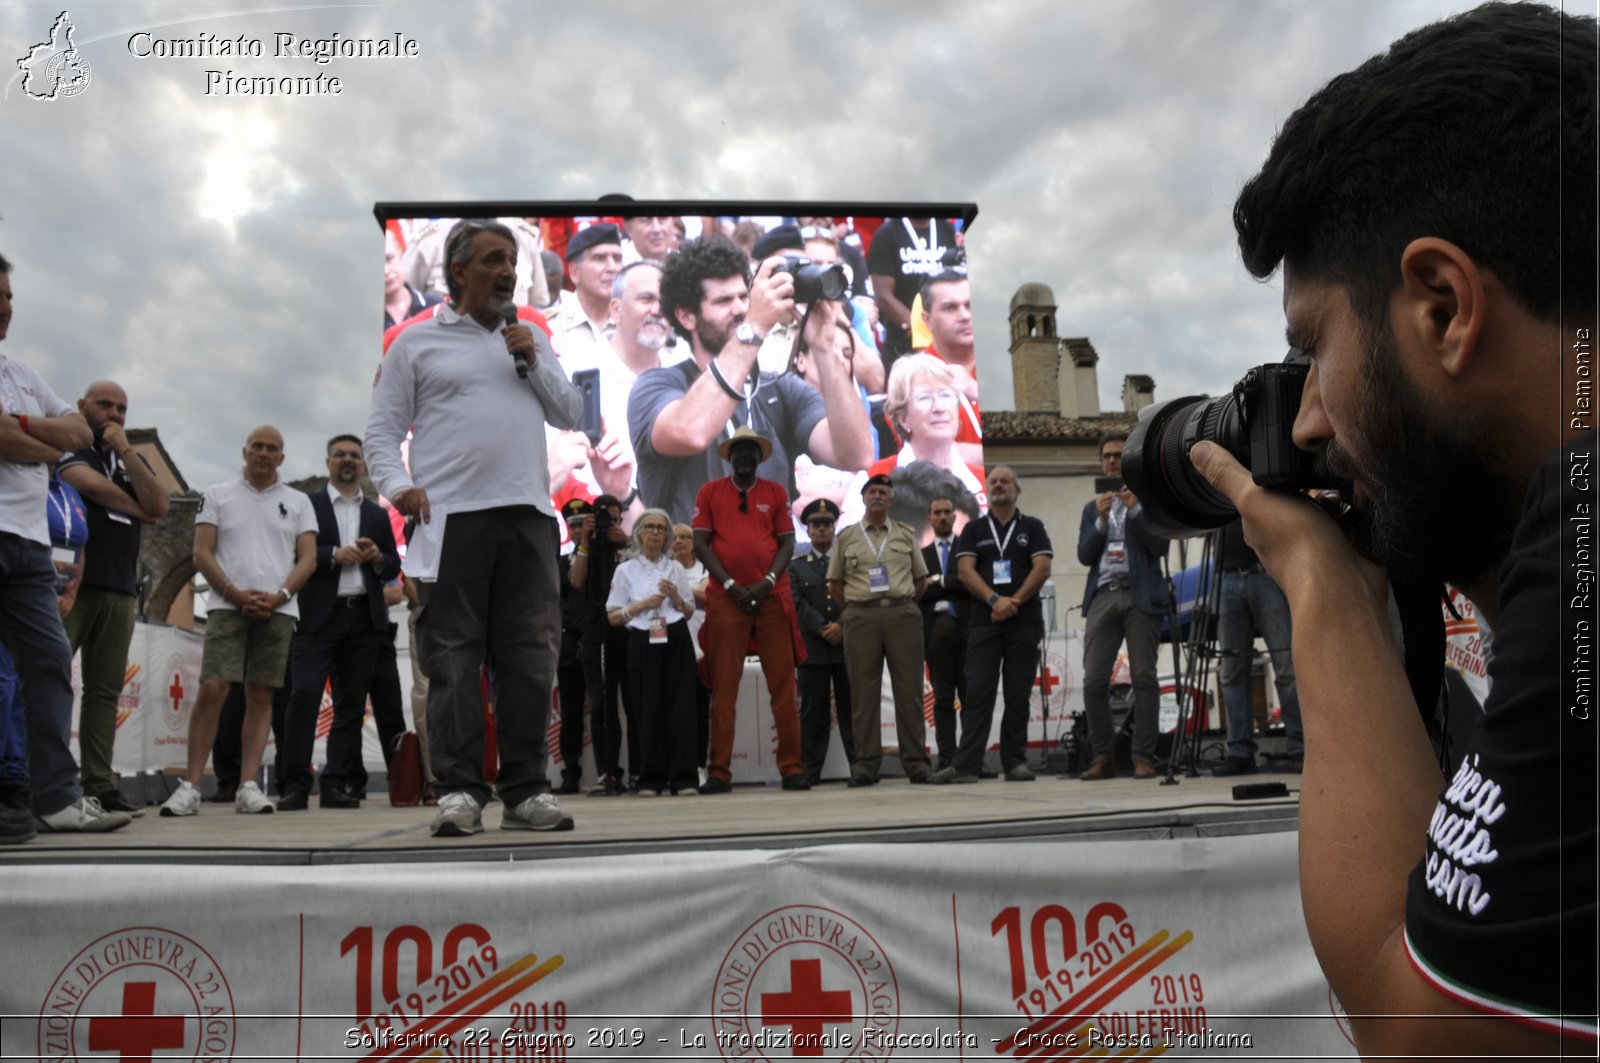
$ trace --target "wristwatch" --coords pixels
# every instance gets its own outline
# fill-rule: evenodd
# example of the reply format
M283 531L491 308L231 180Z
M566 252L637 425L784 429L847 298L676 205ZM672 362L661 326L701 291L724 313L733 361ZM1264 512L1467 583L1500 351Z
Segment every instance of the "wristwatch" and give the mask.
M722 587L725 591L730 590L736 584L736 580L731 577L729 577L722 582Z
M766 337L756 332L748 322L742 322L734 329L734 337L742 344L754 346L759 346L763 344Z
M293 600L294 594L285 587L280 587L279 592L278 593L284 596L285 600L284 604L286 605Z

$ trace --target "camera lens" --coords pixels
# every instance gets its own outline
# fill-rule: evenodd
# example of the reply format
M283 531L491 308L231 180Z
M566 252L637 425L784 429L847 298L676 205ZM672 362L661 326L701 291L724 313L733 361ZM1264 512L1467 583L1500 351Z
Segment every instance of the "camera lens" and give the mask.
M840 264L821 265L797 256L791 256L778 269L793 274L795 289L794 297L796 302L807 303L822 301L840 301L845 298L847 287L846 273Z
M1205 396L1188 397L1145 408L1125 447L1122 464L1123 476L1143 507L1145 526L1172 539L1195 535L1228 524L1237 514L1228 499L1209 484L1189 460L1188 452L1202 438L1215 442L1249 467L1249 445L1237 395L1231 394L1212 399Z

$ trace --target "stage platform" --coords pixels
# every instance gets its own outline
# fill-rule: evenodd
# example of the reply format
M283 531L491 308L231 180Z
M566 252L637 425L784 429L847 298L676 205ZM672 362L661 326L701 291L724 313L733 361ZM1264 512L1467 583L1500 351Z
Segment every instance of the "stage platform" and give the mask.
M574 831L555 833L507 832L499 829L500 805L492 803L484 812L485 833L470 838L434 840L427 834L432 808L392 808L378 791L357 810L310 810L240 817L227 804L206 803L197 818L162 819L154 806L127 828L106 835L40 835L35 842L0 849L0 864L143 864L322 865L476 860L507 861L695 850L785 849L826 845L986 841L1048 837L1098 841L1200 837L1290 831L1297 827L1299 776L1262 773L1240 778L1178 777L1176 784L1126 777L1091 783L1047 774L1028 784L992 779L969 785L913 786L902 778L888 778L871 789L850 789L842 783L824 783L807 792L788 792L762 785L739 786L729 795L682 797L562 797L562 809L576 819ZM1284 782L1288 796L1262 800L1234 800L1235 783Z

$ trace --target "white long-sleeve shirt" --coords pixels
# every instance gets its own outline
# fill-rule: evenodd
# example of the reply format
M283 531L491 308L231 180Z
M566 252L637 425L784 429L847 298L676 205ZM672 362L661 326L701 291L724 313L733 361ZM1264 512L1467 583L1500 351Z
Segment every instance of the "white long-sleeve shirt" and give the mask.
M417 579L435 579L445 528L450 513L529 504L554 517L550 496L544 424L568 430L578 425L583 399L561 369L546 336L534 326L538 355L526 381L518 379L499 324L492 331L444 304L434 317L408 328L395 339L375 379L364 448L371 477L382 495L392 498L410 486L427 491L432 520L418 524L406 551L405 572ZM408 429L413 433L408 472L400 450Z

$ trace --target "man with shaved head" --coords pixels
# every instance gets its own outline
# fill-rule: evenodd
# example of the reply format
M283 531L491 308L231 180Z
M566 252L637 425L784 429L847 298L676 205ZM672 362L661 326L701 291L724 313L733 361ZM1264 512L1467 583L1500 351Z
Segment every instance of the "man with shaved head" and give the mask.
M64 623L74 652L81 652L80 777L84 793L96 797L105 809L139 815L143 810L126 799L115 786L111 767L117 711L136 614L137 567L142 525L158 522L168 512L169 494L143 456L129 442L124 427L129 402L124 389L112 380L92 382L76 405L93 432L93 443L61 460L58 476L77 490L87 506L89 534L77 598Z
M283 437L276 428L264 425L251 430L243 450L244 466L241 477L206 489L197 513L193 552L195 566L210 586L199 695L189 720L187 776L160 809L162 817L196 816L201 802L200 783L216 735L221 706L233 683L244 683L245 695L241 772L235 802L236 813L270 813L275 809L256 782L271 720L273 693L283 683L293 630L299 615L296 594L315 571L318 524L309 496L280 481L277 470L284 460Z

